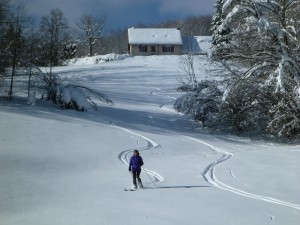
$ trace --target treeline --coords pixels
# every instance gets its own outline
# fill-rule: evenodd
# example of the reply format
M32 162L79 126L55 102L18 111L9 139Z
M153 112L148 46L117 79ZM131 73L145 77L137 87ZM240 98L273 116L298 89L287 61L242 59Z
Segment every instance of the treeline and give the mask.
M33 22L26 13L26 6L21 2L16 5L12 5L9 0L1 0L0 7L0 19L1 63L1 70L15 63L21 63L24 65L31 63L38 66L56 66L60 64L62 60L74 57L78 50L79 45L86 50L85 55L94 55L95 51L92 47L103 37L103 33L105 21L104 17L97 18L90 15L83 14L76 23L76 29L70 26L62 10L58 8L50 10L48 14L42 17L38 23Z

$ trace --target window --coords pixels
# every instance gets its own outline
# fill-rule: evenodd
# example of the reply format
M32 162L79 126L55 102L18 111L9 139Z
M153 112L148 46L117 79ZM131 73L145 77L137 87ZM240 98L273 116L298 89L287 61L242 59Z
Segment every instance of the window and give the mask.
M142 52L147 52L147 46L145 45L139 45L139 51Z
M163 45L162 48L163 52L168 53L174 52L174 46L170 45Z
M154 53L156 52L156 47L155 46L151 46L151 52Z

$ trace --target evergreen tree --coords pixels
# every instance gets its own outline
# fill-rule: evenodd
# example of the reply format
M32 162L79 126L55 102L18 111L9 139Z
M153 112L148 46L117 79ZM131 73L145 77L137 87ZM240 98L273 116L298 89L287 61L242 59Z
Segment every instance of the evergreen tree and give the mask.
M212 19L212 27L211 29L213 33L212 36L212 51L216 51L220 42L221 37L221 33L220 33L219 29L222 24L223 16L223 12L222 7L223 9L224 0L217 0L214 6L215 8L215 13Z

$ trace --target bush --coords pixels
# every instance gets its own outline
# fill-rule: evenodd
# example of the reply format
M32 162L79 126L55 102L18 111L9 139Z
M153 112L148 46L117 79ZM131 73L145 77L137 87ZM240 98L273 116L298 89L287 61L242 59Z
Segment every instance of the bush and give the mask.
M38 74L35 78L34 84L33 91L35 95L40 94L43 99L45 95L47 100L52 100L55 104L59 105L63 109L70 109L80 111L85 111L89 110L93 108L96 109L97 107L97 101L107 104L115 104L110 99L100 92L92 89L83 85L79 85L72 82L66 79L62 80L57 74L45 74L41 72L37 67L36 69L40 72L36 73Z
M174 109L182 113L187 115L191 115L194 119L201 122L204 128L208 124L212 125L216 119L219 111L219 107L223 93L218 87L218 82L214 81L205 80L200 82L195 86L189 88L185 87L186 90L191 90L190 92L177 99L174 105Z

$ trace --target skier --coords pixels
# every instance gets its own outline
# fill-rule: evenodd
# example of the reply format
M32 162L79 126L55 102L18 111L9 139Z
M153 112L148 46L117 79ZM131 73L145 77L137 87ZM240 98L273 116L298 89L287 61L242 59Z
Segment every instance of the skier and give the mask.
M134 189L137 189L137 179L140 188L143 188L142 182L140 177L141 169L141 167L144 165L142 157L139 155L139 151L138 150L134 150L133 153L133 155L130 160L129 167L129 171L132 172L133 181L134 187Z

